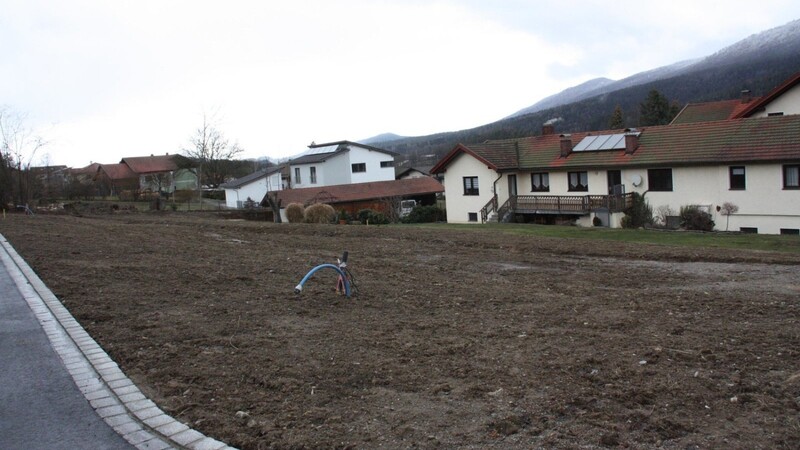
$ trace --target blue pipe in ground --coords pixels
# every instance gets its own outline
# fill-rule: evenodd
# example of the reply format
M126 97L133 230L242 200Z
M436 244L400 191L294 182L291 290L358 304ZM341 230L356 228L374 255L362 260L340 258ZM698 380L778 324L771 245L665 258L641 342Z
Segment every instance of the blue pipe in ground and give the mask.
M344 271L340 268L335 265L331 264L322 264L315 267L309 271L295 288L295 294L299 294L302 290L304 283L317 271L323 268L330 268L335 270L343 280L344 284L345 293L346 297L350 297L350 285L346 275Z

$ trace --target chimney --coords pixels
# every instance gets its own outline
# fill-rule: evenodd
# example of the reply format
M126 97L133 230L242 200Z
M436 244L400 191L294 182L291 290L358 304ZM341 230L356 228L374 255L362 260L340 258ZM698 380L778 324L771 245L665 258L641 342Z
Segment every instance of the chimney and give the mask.
M741 90L741 103L744 104L749 103L752 99L751 91L748 89L743 89L745 90Z
M543 136L550 135L554 134L555 130L554 129L554 125L550 124L544 124L542 127L542 134Z
M633 154L639 145L639 132L634 129L627 129L624 136L625 140L625 154Z
M565 158L572 153L572 143L570 134L561 134L560 137L560 157Z

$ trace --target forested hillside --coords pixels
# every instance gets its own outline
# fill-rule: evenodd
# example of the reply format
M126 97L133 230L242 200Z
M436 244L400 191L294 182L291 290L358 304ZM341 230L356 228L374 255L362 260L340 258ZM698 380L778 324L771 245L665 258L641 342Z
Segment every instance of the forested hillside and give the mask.
M639 111L649 92L655 89L680 106L690 102L700 102L738 98L744 89L749 89L755 97L764 94L800 70L800 19L785 25L750 37L686 67L680 74L606 93L575 102L554 107L532 113L515 116L475 128L426 136L389 140L372 144L406 155L412 164L437 159L456 144L480 142L490 139L514 138L540 134L542 126L547 121L553 122L557 133L607 129L615 106L621 106L625 127L640 126Z

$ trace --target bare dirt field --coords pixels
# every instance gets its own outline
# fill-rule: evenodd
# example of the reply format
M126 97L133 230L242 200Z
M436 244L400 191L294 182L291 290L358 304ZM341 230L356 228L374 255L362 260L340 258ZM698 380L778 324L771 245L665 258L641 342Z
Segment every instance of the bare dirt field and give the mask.
M0 229L60 299L137 384L165 410L204 433L244 449L287 448L796 448L800 439L800 259L799 255L532 237L485 231L406 227L294 225L225 220L213 215L121 213L80 217L65 215L11 216L0 223ZM319 271L300 296L293 294L294 285L315 265L332 260L347 249L360 295L349 299L336 295L334 272Z

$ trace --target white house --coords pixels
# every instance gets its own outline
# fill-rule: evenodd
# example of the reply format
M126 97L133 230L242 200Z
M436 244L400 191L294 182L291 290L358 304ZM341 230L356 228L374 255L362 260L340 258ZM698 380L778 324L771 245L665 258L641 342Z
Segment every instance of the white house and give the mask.
M394 160L395 153L383 149L349 141L339 141L323 144L311 144L308 151L302 155L288 162L291 188L303 188L395 180Z
M734 102L718 102L719 106L737 110L707 114L714 107L695 108L693 113L669 125L642 128L638 130L615 130L556 135L551 126L545 127L541 136L485 142L480 144L458 145L435 165L431 173L443 174L449 222L474 223L516 215L527 220L545 223L569 221L588 226L598 222L604 226L618 227L632 191L641 194L654 210L678 212L681 206L698 205L712 214L717 229L772 234L800 234L800 115L796 114L800 79L799 74L769 94L744 106L733 107ZM726 202L738 206L738 212L725 217L722 207ZM708 121L701 118L716 115L725 119Z
M263 199L267 192L277 191L281 190L285 187L282 174L285 166L276 166L260 170L248 175L220 185L225 191L226 207L231 208L242 208L248 199L255 201L257 205Z

